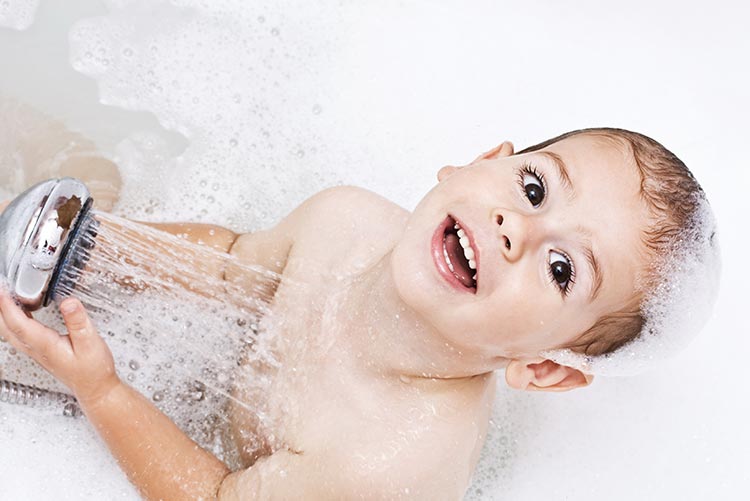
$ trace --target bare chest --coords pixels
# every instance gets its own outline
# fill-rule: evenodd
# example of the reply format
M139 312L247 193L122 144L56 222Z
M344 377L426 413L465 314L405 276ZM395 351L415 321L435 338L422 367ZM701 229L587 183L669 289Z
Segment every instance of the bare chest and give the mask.
M374 386L359 375L358 365L367 363L367 354L352 347L349 315L342 311L349 282L388 253L398 237L398 224L383 224L385 219L399 213L385 204L370 207L353 220L340 220L334 226L326 219L302 232L290 254L270 309L261 322L261 329L271 341L268 345L273 351L274 364L249 362L241 369L245 374L242 380L262 378L265 382L261 392L258 385L249 384L236 390L236 401L231 413L235 440L241 451L245 463L251 463L258 457L283 447L301 451L309 444L328 439L343 424L351 424L376 417L398 397L399 388L393 388L386 384Z

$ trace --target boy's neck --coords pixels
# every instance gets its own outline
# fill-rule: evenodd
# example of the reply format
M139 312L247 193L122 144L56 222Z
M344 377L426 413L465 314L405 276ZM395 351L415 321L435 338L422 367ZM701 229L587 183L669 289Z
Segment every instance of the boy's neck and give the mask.
M353 343L358 343L360 351L367 354L369 364L384 375L442 379L466 378L486 373L505 366L504 360L459 348L450 343L435 327L403 301L399 295L393 278L391 266L392 249L376 263L360 274L347 288L347 296L341 313L347 317Z

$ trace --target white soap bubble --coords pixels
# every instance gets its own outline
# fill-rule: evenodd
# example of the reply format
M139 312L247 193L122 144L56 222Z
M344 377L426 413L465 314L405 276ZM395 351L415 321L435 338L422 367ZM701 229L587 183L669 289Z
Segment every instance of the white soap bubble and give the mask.
M6 27L18 30L24 30L28 28L33 24L35 15L39 4L39 0L2 0L0 3L0 27Z

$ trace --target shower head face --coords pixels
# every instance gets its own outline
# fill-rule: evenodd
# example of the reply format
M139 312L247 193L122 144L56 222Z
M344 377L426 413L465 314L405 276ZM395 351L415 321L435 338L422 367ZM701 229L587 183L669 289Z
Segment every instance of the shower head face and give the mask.
M75 233L76 227L85 211L90 205L91 196L84 184L72 177L45 181L34 186L14 199L0 216L0 274L6 278L10 291L26 311L33 311L47 305L49 284L63 257L69 240Z

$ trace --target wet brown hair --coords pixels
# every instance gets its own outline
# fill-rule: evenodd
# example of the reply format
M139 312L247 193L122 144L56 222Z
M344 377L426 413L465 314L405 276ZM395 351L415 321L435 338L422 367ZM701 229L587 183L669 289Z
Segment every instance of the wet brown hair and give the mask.
M640 196L647 205L652 219L651 225L643 230L642 240L649 255L659 257L667 253L682 231L690 225L698 209L698 197L704 197L703 190L683 162L657 141L638 133L618 128L591 128L571 131L524 149L515 154L521 154L540 150L564 139L583 134L609 139L621 144L629 149L640 176ZM641 307L643 296L648 292L650 285L657 282L659 278L654 276L655 269L644 269L644 289L631 298L623 309L603 316L591 327L576 339L560 347L591 356L603 355L613 352L639 335L645 322Z

